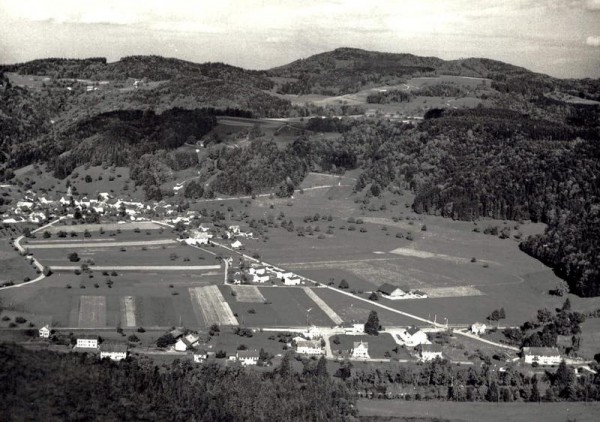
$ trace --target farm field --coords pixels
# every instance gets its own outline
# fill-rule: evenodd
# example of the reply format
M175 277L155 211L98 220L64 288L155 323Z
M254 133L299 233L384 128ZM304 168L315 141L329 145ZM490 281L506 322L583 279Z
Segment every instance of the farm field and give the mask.
M588 318L581 326L582 331L580 348L578 354L585 359L594 359L596 355L600 353L600 318Z
M58 248L39 249L35 247L29 247L35 256L43 265L54 266L79 266L88 260L92 260L96 266L106 266L110 265L121 266L192 266L219 265L214 256L199 249L176 243L155 244L150 241L143 244L137 241L135 246L112 246L105 242L98 242L90 247L74 247L70 245ZM79 262L71 262L68 257L71 252L76 252L80 258Z
M1 270L0 279L0 284L13 280L16 284L23 281L25 277L29 277L30 279L34 279L37 277L36 270L32 265L28 263L26 259L13 249L10 243L9 239L0 239L0 266Z
M207 344L199 347L211 351L217 351L222 350L230 354L235 354L240 345L246 346L248 350L258 350L262 349L274 356L286 353L285 344L278 341L277 333L271 332L261 332L257 331L253 333L252 337L242 337L235 334L233 332L222 329L219 335L212 336Z
M19 311L39 315L51 316L55 327L91 328L115 327L119 325L124 327L142 326L146 328L182 325L192 329L205 328L205 321L196 317L188 289L192 287L208 286L222 280L222 274L212 276L207 274L182 272L167 273L163 272L124 272L114 276L103 276L96 272L92 279L87 274L77 275L70 273L55 273L40 282L21 288L0 291L3 305ZM110 289L106 282L108 278L114 283Z
M231 296L231 286L219 286L225 298L237 316L241 325L252 327L306 327L308 317L308 323L313 325L330 327L336 324L315 303L305 292L302 288L290 287L259 287L258 289L267 302L260 303L239 302L236 296Z
M346 322L365 323L371 310L375 310L378 315L381 326L396 326L423 325L425 324L408 317L380 308L375 305L369 303L337 292L330 289L316 288L312 290L325 302Z
M516 402L508 403L482 403L431 401L377 400L359 399L357 406L361 416L366 417L380 417L384 420L410 420L414 419L426 421L441 420L454 422L463 421L478 421L501 422L509 421L526 422L540 420L552 422L563 422L569 420L574 420L588 422L597 421L600 410L600 403L520 403Z
M238 325L238 321L234 315L230 307L217 286L212 285L201 287L189 287L189 293L193 304L193 308L198 320L202 320L207 327L213 324L222 325Z
M115 237L118 240L130 240L141 239L147 236L146 231L150 231L152 239L158 238L174 238L172 231L160 225L150 221L132 222L107 222L100 224L69 224L64 220L44 230L54 235L60 231L64 231L68 233L69 237L63 238L64 241L73 240L78 240L81 238L73 239L69 236L71 232L82 233L87 230L93 234L91 240L102 238L111 238ZM41 232L38 236L37 241L42 241ZM54 236L51 239L58 240L62 239ZM134 232L137 228L141 231L138 233ZM105 233L99 233L102 229Z

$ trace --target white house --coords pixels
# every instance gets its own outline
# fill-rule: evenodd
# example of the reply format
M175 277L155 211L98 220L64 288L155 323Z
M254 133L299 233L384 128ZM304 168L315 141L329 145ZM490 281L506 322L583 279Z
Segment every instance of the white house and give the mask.
M262 267L250 267L248 271L249 273L249 274L253 275L257 274L258 275L265 275L266 271L266 268Z
M194 362L198 363L202 363L206 361L208 357L208 353L204 350L201 350L194 352L193 357Z
M351 352L351 358L356 359L368 359L370 358L368 352L368 342L365 342L362 341L358 342L354 342L353 344L353 348Z
M431 344L428 338L427 334L418 328L413 326L407 329L402 330L398 335L399 340L405 345L410 347L414 347L423 344Z
M324 353L324 349L322 348L320 340L305 340L301 341L296 341L296 351L298 354L315 355L320 355Z
M176 342L174 347L176 351L184 352L190 348L194 347L197 344L199 339L196 335L192 334L188 334L188 335L180 337L177 342Z
M238 240L237 240L231 244L231 247L234 249L239 249L243 246L241 242Z
M39 337L44 338L49 338L50 334L50 330L49 325L45 325L39 329Z
M344 322L341 326L344 330L345 334L363 334L364 332L364 323L348 323Z
M238 225L232 225L228 227L228 229L231 233L235 235L240 233L240 226Z
M403 289L399 287L392 285L388 283L384 283L384 284L380 286L378 290L381 292L383 297L393 300L396 299L401 298L406 295L410 291L407 289Z
M119 361L127 358L127 345L122 343L103 343L100 347L100 359L108 358L114 361Z
M241 350L236 353L237 362L238 361L244 366L257 365L259 358L259 352L255 350Z
M475 322L475 323L471 325L471 332L474 334L478 335L485 334L486 328L486 324Z
M524 359L526 363L531 364L536 363L540 365L552 365L559 364L562 359L559 352L558 348L554 347L523 347L522 351Z
M420 347L420 359L423 361L429 361L435 359L436 357L443 358L441 345L437 344L421 344Z
M255 283L264 283L269 281L270 279L269 275L262 275L254 274L253 277L252 281Z
M97 349L98 347L98 337L96 336L91 336L85 335L77 338L76 346L74 347L79 348L90 348Z
M276 276L278 279L282 279L284 280L288 278L292 278L294 275L292 272L276 271Z
M288 286L295 286L300 285L300 281L301 282L300 278L287 278L285 279L284 280L284 284Z
M306 337L312 340L317 339L322 337L322 333L320 329L313 325L309 327L307 331L303 333Z

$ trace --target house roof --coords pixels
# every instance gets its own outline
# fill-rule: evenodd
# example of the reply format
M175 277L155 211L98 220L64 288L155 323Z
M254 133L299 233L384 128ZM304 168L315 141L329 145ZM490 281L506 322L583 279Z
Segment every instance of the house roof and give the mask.
M441 353L442 351L442 346L438 344L423 344L420 346L422 352L437 353Z
M321 348L321 341L319 340L302 340L296 342L298 348L302 347L317 348Z
M412 326L406 330L407 333L412 336L422 330L414 326Z
M107 343L103 343L100 347L101 352L127 352L128 348L127 344L122 343L106 342Z
M363 347L368 348L368 342L358 341L360 342L355 342L354 341L353 346L355 350L357 347Z
M79 335L81 336L77 336L77 340L98 340L98 336L94 335Z
M237 351L237 357L240 358L258 358L259 356L259 352L256 350L241 350Z
M560 353L557 347L523 347L523 354L526 355L550 357L560 356Z
M194 355L207 356L208 354L206 350L202 349L200 350L198 350L194 352Z
M384 284L380 286L378 290L383 293L386 294L390 295L399 288L395 286L388 283L384 283Z
M170 334L176 339L180 337L184 334L182 330L178 328L176 328L169 332L169 334Z

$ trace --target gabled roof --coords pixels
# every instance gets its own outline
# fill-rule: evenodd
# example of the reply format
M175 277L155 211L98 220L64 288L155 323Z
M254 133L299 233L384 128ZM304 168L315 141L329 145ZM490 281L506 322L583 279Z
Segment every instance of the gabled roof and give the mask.
M78 337L77 335L77 340L81 340L79 339L86 340L98 340L98 336L96 335L79 335Z
M550 357L560 356L560 353L557 347L523 347L523 354L526 355Z
M414 326L406 330L407 333L412 336L422 330Z
M368 348L368 342L358 341L360 342L354 342L353 344L353 348L356 349L358 347L363 347Z
M256 350L240 350L238 351L237 352L237 357L240 358L259 358L259 352Z
M101 352L127 352L128 348L127 344L122 343L106 342L108 343L103 343L100 347Z
M296 343L298 348L302 347L317 348L321 348L321 341L319 340L304 340L300 341L296 341L298 342Z
M386 294L391 295L394 291L398 289L397 287L392 285L388 283L384 283L384 284L380 286L378 290L383 293Z
M437 353L441 353L442 351L442 346L438 344L422 344L421 346L420 344L421 350L422 352Z

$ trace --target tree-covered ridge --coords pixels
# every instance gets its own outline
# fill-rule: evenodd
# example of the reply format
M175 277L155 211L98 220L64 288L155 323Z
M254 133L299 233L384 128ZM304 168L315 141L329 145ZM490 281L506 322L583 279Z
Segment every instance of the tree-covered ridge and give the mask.
M343 384L329 378L322 365L314 365L300 375L291 369L289 358L284 358L281 366L271 372L261 373L237 367L226 368L218 364L197 366L190 362L175 362L167 368L160 368L149 363L134 360L115 363L76 353L62 354L47 351L33 352L14 345L0 345L0 418L4 421L37 420L148 420L177 421L233 421L328 420L334 421L355 420L354 397Z

